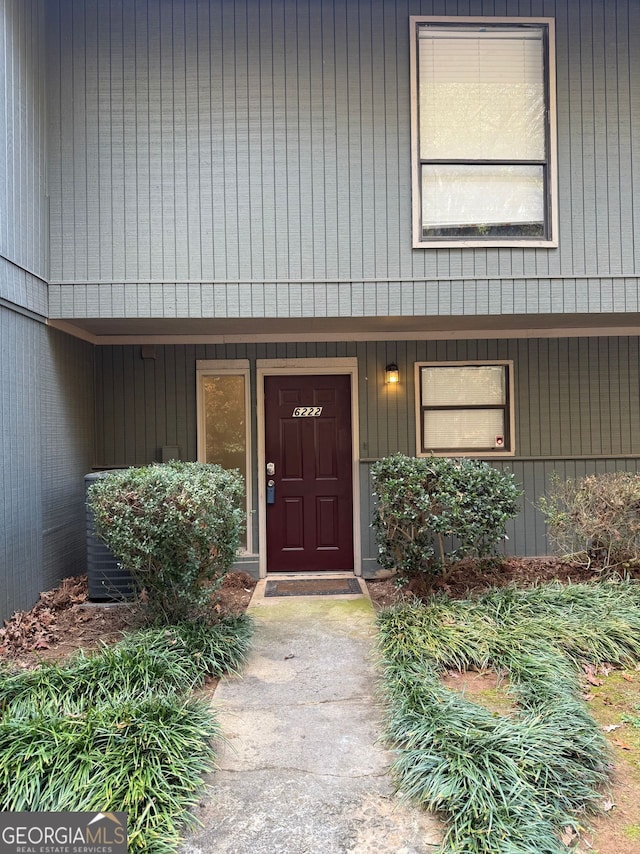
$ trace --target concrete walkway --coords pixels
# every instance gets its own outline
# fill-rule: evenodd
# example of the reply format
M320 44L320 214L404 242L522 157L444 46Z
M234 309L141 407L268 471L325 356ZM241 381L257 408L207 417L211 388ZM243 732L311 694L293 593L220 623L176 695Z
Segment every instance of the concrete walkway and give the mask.
M376 699L376 674L373 649L374 610L365 591L362 595L264 598L265 581L257 586L249 608L255 622L253 651L241 677L222 679L213 701L228 743L219 745L219 769L209 779L210 788L197 816L204 826L189 837L182 850L187 854L334 854L339 852L421 854L435 851L442 831L432 817L398 801L387 773L392 756L378 743L381 732L381 711Z

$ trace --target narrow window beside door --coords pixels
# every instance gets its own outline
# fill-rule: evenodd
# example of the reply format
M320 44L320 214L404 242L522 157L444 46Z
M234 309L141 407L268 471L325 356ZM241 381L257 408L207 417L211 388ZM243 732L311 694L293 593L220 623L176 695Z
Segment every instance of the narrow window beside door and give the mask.
M217 464L227 469L238 469L245 483L247 521L250 519L249 439L248 424L249 402L249 376L248 367L234 367L235 363L215 362L198 363L198 460ZM242 549L246 551L250 549L250 524L243 533ZM201 367L204 363L209 367Z

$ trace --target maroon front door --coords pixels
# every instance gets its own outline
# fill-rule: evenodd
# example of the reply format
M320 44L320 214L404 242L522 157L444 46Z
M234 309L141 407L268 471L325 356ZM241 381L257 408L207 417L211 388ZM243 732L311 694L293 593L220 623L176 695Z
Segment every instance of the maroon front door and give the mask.
M267 571L299 571L354 570L353 545L352 443L350 376L303 376L265 377L265 433L267 500Z

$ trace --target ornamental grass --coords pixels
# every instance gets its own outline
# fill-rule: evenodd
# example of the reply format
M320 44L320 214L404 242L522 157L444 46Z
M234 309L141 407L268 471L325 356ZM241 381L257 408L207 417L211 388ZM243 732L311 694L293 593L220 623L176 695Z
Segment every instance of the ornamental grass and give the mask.
M31 672L0 671L0 811L125 811L128 815L129 850L162 854L174 851L203 786L202 774L214 768L215 756L212 739L220 736L219 727L206 703L187 697L191 690L203 684L205 676L239 668L249 649L251 621L243 616L223 619L211 626L193 623L143 631L127 636L122 642L90 656L80 655L64 665L46 664Z
M438 595L424 604L403 604L379 614L380 645L383 659L388 738L396 753L394 768L399 789L414 802L441 813L449 823L442 851L470 854L557 854L568 850L561 840L563 832L582 830L600 805L600 789L611 775L611 761L600 726L592 719L582 693L581 666L604 663L627 665L640 659L640 585L629 581L583 585L550 585L527 589L503 588L471 600L453 601ZM501 717L442 685L441 677L447 670L488 669L508 676L512 713Z

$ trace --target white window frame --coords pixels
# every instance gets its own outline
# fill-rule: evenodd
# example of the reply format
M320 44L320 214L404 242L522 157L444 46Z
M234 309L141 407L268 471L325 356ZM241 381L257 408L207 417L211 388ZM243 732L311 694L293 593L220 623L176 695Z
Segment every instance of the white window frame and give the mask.
M249 360L196 360L196 396L197 418L197 458L199 462L206 462L206 436L204 399L202 379L207 376L244 376L245 382L246 477L245 490L246 514L246 547L239 550L240 555L249 555L253 554L252 514L253 510L252 502L253 480L251 446L251 408L250 367Z
M556 111L555 19L546 17L475 17L453 16L410 16L411 119L412 189L413 248L509 247L558 247L557 138ZM516 25L541 25L547 28L546 78L548 87L547 96L547 156L545 237L489 237L484 239L476 237L425 237L422 233L422 194L419 139L418 60L418 26L425 23L440 24L454 24L488 26L501 24Z
M501 458L515 455L515 416L514 393L514 364L512 360L466 360L464 361L427 361L415 363L416 456L421 457L437 456L444 457ZM421 368L480 367L504 366L506 370L506 379L507 399L505 407L505 447L498 450L472 450L440 449L428 450L423 449L422 435L424 427L421 373ZM464 407L450 407L453 409L464 409Z

